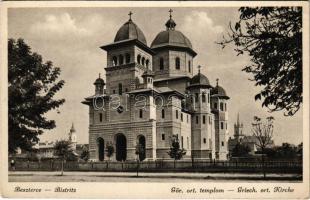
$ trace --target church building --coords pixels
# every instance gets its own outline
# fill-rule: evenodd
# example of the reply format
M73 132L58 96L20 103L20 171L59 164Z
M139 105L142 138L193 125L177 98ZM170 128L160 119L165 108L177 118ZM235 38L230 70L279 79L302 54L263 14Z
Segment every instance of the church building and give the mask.
M129 15L129 20L120 27L113 42L100 47L107 52L106 81L99 76L95 81L95 94L86 98L82 103L89 107L89 145L90 159L95 161L114 160L120 161L137 159L136 150L137 145L143 148L144 153L139 159L144 160L169 159L168 153L173 137L177 137L181 148L187 151L183 159L189 159L193 158L206 160L211 159L226 160L228 153L228 113L227 102L229 98L224 90L218 83L218 78L215 86L212 86L208 78L200 72L200 66L197 74L193 73L194 59L197 54L188 38L176 28L176 23L172 18L170 9L170 17L165 24L165 30L159 32L149 47L144 34L131 18L131 11ZM115 151L109 159L106 149L108 145L112 145Z

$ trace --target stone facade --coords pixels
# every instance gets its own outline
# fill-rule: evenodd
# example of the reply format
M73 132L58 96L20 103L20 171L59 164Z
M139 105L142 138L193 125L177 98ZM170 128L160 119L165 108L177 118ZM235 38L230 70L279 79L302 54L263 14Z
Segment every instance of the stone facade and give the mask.
M171 138L177 136L180 147L187 151L183 159L211 159L226 160L228 152L227 141L228 132L227 128L228 120L227 102L229 98L220 86L212 87L207 77L200 72L193 76L193 61L196 54L189 40L180 32L175 30L175 24L171 17L166 24L167 30L159 33L149 48L147 44L143 33L131 19L120 28L113 43L101 47L107 54L106 82L99 77L95 82L95 95L86 98L82 103L89 105L89 148L91 160L100 161L111 159L120 161L127 160L133 160L137 158L136 151L138 146L143 148L142 160L169 159L168 153L171 145ZM113 146L114 152L109 158L107 151L107 146Z

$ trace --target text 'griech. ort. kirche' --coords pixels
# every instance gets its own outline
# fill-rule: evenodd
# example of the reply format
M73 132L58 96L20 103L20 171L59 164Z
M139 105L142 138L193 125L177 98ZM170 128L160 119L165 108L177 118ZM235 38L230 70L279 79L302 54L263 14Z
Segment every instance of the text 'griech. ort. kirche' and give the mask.
M130 12L130 18L117 32L113 43L100 47L107 52L106 81L99 77L95 82L95 95L85 98L84 104L89 105L89 142L90 160L101 161L110 159L119 161L136 159L136 147L138 143L144 150L145 154L142 160L152 160L169 158L167 152L171 146L171 137L177 137L181 148L187 150L184 159L208 159L227 160L228 148L227 142L228 136L227 125L228 121L227 102L229 98L223 88L218 85L218 80L214 88L210 83L207 77L200 72L200 66L198 74L193 75L193 59L197 54L193 49L191 42L185 35L176 29L176 24L171 15L165 25L167 29L157 34L157 35L149 48L142 30L132 21ZM106 149L107 145L114 145L115 152L112 157L108 159Z

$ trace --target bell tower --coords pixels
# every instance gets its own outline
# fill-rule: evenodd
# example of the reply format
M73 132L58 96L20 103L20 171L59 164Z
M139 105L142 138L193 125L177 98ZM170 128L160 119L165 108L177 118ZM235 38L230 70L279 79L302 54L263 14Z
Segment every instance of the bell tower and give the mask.
M76 150L77 138L75 131L76 133L76 131L74 127L74 126L73 122L72 125L70 129L69 136L69 140L71 143L73 151L74 150Z
M191 133L192 131L191 139L192 137L192 156L202 158L211 159L215 156L211 153L214 152L214 143L212 143L212 138L214 137L213 120L213 115L210 108L210 91L212 87L209 82L208 78L200 72L201 66L198 66L198 73L191 79L190 84L187 88L188 93L189 92L190 96L189 100L191 105L189 109L192 113Z
M216 158L220 160L227 160L228 150L228 115L227 100L231 99L227 96L227 95L225 90L218 84L219 80L220 79L216 79L216 87L214 87L211 91L211 102L212 112L215 113L215 142Z
M144 35L140 28L133 22L132 16L133 12L129 12L129 20L121 26L116 35L113 43L100 47L107 52L107 67L105 68L106 72L106 83L107 81L106 90L108 95L115 94L122 95L127 92L129 92L136 89L136 78L142 80L142 74L147 70L152 70L152 56L154 53L148 46Z

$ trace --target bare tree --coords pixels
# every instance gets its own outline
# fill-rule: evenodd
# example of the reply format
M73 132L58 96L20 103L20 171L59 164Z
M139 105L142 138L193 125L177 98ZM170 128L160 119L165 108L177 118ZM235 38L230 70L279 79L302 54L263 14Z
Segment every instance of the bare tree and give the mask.
M265 159L264 154L267 147L273 143L273 139L272 141L273 135L273 128L274 128L273 124L274 118L271 116L266 118L266 120L264 123L259 117L255 116L254 118L254 122L252 124L252 131L253 135L256 139L256 146L260 148L262 155L262 166L264 177L265 178L266 178L265 161Z

